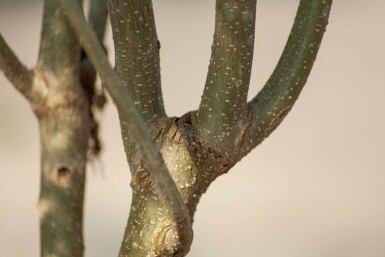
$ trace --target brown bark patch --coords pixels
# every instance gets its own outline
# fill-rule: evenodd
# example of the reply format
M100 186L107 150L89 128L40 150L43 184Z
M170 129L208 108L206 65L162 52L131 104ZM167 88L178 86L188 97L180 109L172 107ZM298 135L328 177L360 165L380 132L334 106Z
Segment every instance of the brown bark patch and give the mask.
M279 112L271 121L268 126L266 130L266 133L270 133L280 124L290 111L292 107L292 105L288 105Z
M131 180L131 187L140 189L142 191L146 191L150 190L154 188L154 182L149 173L143 162L141 162L140 166L139 166Z

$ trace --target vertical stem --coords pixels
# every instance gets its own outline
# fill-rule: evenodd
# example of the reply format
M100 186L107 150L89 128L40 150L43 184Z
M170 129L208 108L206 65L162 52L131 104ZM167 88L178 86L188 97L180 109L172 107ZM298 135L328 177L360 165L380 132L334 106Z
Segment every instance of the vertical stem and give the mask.
M79 60L80 58L80 45L71 28L64 14L59 7L56 0L45 0L44 5L44 9L42 29L38 65L37 63L37 68L43 70L47 75L56 77L58 86L72 87L77 85L71 82L78 80L80 64Z
M43 25L38 63L34 72L36 85L46 88L39 102L34 103L34 110L39 121L41 145L41 183L39 204L41 244L41 257L82 257L84 248L83 241L83 208L85 173L87 158L88 142L90 135L90 120L89 105L79 81L80 63L80 45L64 14L60 8L56 0L45 0L44 8Z
M103 41L104 37L107 20L108 13L107 6L107 0L92 0L90 9L88 22L93 29L101 45L103 45ZM83 88L85 89L87 95L91 98L90 101L92 101L92 97L94 96L95 92L96 71L90 62L83 49L81 59L81 72L80 76Z
M126 89L133 100L137 109L145 121L155 118L165 116L161 89L160 66L159 52L160 46L156 31L154 16L151 0L129 0L125 1L113 0L108 1L115 51L115 69L121 78ZM124 135L128 137L131 135Z
M256 0L247 0L243 1L235 0L217 0L216 5L215 26L214 41L212 47L212 53L206 82L196 119L195 126L201 136L218 147L224 149L231 150L234 146L234 142L245 119L247 111L247 96L251 73L251 69L253 56L255 24Z
M41 183L39 204L41 243L41 256L46 257L56 256L61 257L83 257L83 206L85 177L89 132L89 116L84 98L79 94L60 91L51 98L50 104L38 115L40 131L41 151Z
M108 11L107 4L107 0L92 0L90 10L89 17L88 21L92 28L93 28L98 39L102 44L103 40L107 21Z

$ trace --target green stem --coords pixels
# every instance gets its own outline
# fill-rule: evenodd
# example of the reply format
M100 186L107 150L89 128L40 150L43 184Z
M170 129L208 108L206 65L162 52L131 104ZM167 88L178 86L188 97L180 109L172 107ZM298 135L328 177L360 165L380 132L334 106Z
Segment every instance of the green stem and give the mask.
M202 137L220 148L230 150L234 147L234 142L245 120L247 112L247 97L251 73L254 43L256 0L236 1L238 0L216 0L216 11L214 41L212 47L212 51L208 73L204 91L194 126Z
M57 85L50 85L55 86L72 87L76 85L72 81L78 80L80 65L79 58L80 60L80 45L68 22L64 14L58 6L57 0L45 0L40 48L37 69L44 70L47 76L52 76L58 78ZM66 74L65 78L61 75L64 73Z
M38 114L39 121L41 148L41 183L39 203L38 207L40 216L41 252L41 257L82 257L84 252L83 233L83 209L85 173L87 159L88 141L90 132L89 115L87 109L87 103L82 94L59 90L50 96L49 104Z
M91 119L91 136L90 141L89 156L94 157L98 155L102 148L98 133L99 131L99 125L95 113L104 107L106 100L104 90L99 90L98 86L95 84L97 75L95 68L92 65L85 52L82 49L81 60L80 81L89 103L89 111ZM95 32L100 43L103 44L103 42L107 20L108 13L106 0L92 0L90 8L88 22Z
M33 98L32 87L33 81L33 77L31 73L19 60L8 45L0 33L0 69L8 79L15 87L18 91L24 95L28 99Z
M34 87L40 88L41 100L33 104L34 111L39 121L41 145L41 183L39 205L40 216L41 250L41 256L46 257L52 256L65 257L82 257L84 249L83 238L83 211L85 172L90 131L89 103L85 97L83 90L79 82L80 62L80 45L67 20L56 0L45 0L40 49L38 62L34 72L35 78Z
M90 9L88 22L94 30L96 35L100 42L103 42L107 20L108 12L107 4L107 0L92 0Z
M131 97L125 89L122 81L112 69L110 65L103 49L100 45L95 35L85 19L79 3L75 0L59 0L61 7L66 13L69 21L73 27L93 65L97 69L120 113L126 120L125 124L131 132L143 155L143 158L154 181L155 187L161 199L172 217L172 225L175 237L186 238L191 238L191 224L189 215L186 207L168 171L160 154L155 147L142 118L136 109Z
M107 20L108 13L107 6L107 0L92 0L90 9L88 22L95 32L100 44L103 44L103 42ZM95 89L96 72L94 68L91 64L85 53L82 53L81 67L81 80L87 94L93 96Z
M244 154L249 151L270 135L286 116L293 106L306 82L316 58L328 21L332 0L301 0L291 32L282 55L272 75L263 88L253 100L249 103L252 108L250 113L252 122L251 128L246 136L245 144L243 148Z
M126 1L110 0L108 2L115 49L115 68L122 80L125 88L133 100L138 111L145 121L165 116L161 88L160 65L159 53L160 49L160 44L157 36L154 17L151 0L130 0Z

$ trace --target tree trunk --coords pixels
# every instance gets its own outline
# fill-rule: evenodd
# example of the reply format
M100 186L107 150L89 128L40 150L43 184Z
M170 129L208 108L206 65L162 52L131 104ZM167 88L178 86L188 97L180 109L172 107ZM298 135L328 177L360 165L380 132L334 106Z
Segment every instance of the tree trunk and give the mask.
M32 73L21 64L0 35L0 68L14 85L30 102L39 122L41 143L41 190L39 204L41 224L41 256L82 257L84 248L82 232L85 173L89 140L93 138L95 123L92 111L94 91L95 67L117 107L119 113L123 141L132 176L131 186L133 190L131 209L119 257L142 257L157 256L182 257L188 254L192 240L192 230L191 226L199 199L217 177L225 173L275 130L292 108L306 82L326 28L332 0L301 0L293 27L281 58L270 79L257 96L247 103L254 43L256 0L216 0L215 30L209 69L201 102L198 110L189 112L179 118L170 118L165 113L161 89L159 52L161 47L157 36L151 0L108 0L109 10L115 47L115 73L111 68L100 42L103 36L106 15L105 0L92 0L89 25L84 17L79 0L46 0L39 61ZM81 58L79 39L90 62Z

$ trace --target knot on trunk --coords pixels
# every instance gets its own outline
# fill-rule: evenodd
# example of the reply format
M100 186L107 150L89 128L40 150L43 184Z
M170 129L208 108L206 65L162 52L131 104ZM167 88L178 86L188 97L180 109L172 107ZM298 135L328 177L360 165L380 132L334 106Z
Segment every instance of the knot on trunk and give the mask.
M157 235L155 239L155 252L157 256L162 257L160 256L175 257L184 257L189 252L192 241L192 232L185 235L176 233L176 231L183 222L179 222L173 226L169 224L162 227L158 230Z
M154 187L154 182L150 175L146 166L145 165L143 160L141 160L139 166L136 170L134 175L133 175L130 186L131 185L134 189L138 189L143 192L143 191L147 191L153 189Z

